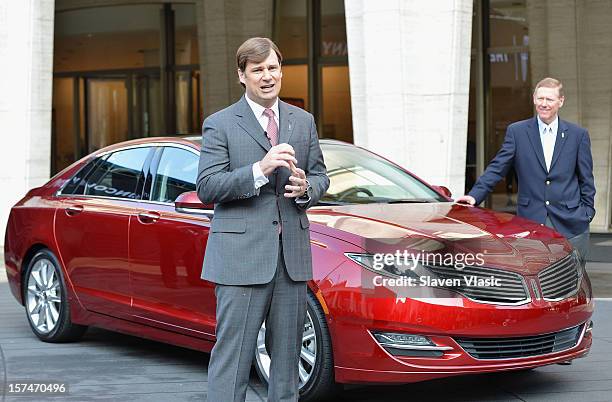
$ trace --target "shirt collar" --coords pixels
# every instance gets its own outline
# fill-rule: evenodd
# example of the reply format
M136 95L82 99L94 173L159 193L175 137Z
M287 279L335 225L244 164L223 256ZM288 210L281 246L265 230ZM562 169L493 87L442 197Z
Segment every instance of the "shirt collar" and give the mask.
M247 94L245 92L245 98L257 119L260 119L263 115L264 112L266 108L257 103L249 98ZM279 112L278 99L277 97L274 103L270 109L274 110L275 116L278 120L279 118Z
M556 134L558 129L558 125L559 119L558 114L550 125L548 125L542 121L538 114L537 118L539 130L540 134L542 134L544 128L550 128L552 131L552 133Z

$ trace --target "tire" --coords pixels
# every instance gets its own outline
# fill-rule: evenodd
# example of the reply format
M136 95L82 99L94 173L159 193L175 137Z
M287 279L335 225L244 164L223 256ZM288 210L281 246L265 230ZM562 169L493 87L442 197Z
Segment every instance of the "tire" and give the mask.
M70 316L70 309L64 277L58 259L49 249L43 249L36 253L29 263L23 278L23 298L27 319L34 334L43 341L55 343L75 341L81 338L88 327L72 323Z
M303 353L309 353L310 358L314 352L314 366L310 365L305 357L300 356L300 402L307 402L324 400L333 396L338 388L334 380L334 370L331 340L324 313L314 295L308 292L307 301L307 314L304 326L304 336L302 346ZM263 384L267 386L269 378L269 372L270 358L265 345L265 321L259 332L255 354L255 365L257 373Z

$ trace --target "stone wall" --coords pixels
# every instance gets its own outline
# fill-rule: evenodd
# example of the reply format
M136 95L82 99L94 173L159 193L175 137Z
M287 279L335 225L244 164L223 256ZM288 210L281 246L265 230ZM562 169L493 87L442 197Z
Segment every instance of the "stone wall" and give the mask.
M1 0L0 5L0 61L0 114L0 186L3 190L0 195L0 244L4 244L4 232L10 208L31 188L39 186L49 180L51 151L51 112L54 0L24 1Z

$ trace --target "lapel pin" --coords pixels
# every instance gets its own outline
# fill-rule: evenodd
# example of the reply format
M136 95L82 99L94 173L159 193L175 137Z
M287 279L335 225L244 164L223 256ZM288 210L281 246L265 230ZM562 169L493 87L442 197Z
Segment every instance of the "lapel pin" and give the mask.
M564 138L564 132L562 132L561 135L562 138Z

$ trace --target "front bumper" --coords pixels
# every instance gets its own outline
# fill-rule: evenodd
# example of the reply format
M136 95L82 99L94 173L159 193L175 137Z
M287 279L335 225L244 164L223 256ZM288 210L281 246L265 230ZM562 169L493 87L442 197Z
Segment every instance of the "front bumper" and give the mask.
M418 299L379 297L361 289L362 278L351 277L341 268L327 278L328 287L320 289L328 311L328 325L332 336L336 379L339 383L407 383L457 375L523 369L558 363L585 356L589 352L592 342L591 332L587 331L594 308L589 278L585 275L576 294L559 302L548 302L535 298L526 304L518 306L507 306L477 303L462 297ZM537 354L526 357L487 359L473 357L456 341L460 338L489 338L506 339L554 333L580 326L575 345L557 352ZM384 331L427 336L442 351L437 357L403 356L382 347L371 333ZM336 282L334 277L345 280Z

